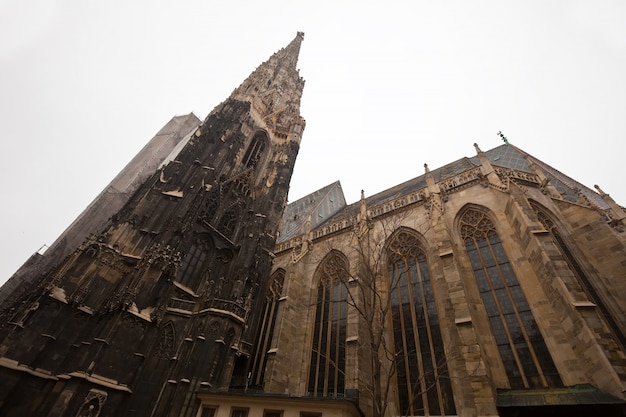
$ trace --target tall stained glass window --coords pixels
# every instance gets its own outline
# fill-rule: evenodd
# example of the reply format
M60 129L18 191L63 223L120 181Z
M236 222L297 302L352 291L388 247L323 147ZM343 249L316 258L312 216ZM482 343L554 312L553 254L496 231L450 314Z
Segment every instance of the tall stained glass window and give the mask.
M285 275L285 270L278 270L272 276L269 288L266 293L265 301L263 308L259 332L254 350L250 384L259 386L263 384L265 368L267 363L268 353L274 332L278 310L279 301L282 293Z
M562 382L512 267L510 263L491 219L484 212L470 208L463 213L460 224L460 231L487 314L511 388L518 389L562 386Z
M253 138L250 145L246 151L243 158L242 164L247 168L255 167L261 158L265 148L268 140L267 135L263 132L257 132Z
M314 329L309 370L308 391L310 395L324 397L339 397L344 395L345 389L345 347L347 312L347 293L348 263L340 253L333 251L322 261L316 273L316 277L319 281L317 294Z
M596 290L592 282L568 246L552 219L535 204L532 204L540 222L550 233L553 239L574 275L583 289L588 298L596 305L605 322L612 332L615 342L622 346L622 348L626 348L626 336L618 324L606 303L601 296Z
M403 230L393 236L388 246L388 270L392 308L392 319L396 374L398 389L400 415L455 415L456 413L440 327L430 275L425 255L420 246L417 236L408 230Z
M206 239L202 238L198 238L190 247L186 255L183 260L182 264L178 271L177 278L178 282L190 288L194 291L198 289L200 282L213 249L212 244Z

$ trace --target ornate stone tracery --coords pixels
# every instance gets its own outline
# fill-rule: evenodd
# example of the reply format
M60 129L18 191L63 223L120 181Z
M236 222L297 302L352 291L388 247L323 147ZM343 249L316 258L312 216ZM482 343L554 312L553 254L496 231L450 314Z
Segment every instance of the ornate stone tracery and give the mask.
M466 241L473 238L480 239L486 239L495 234L496 232L495 225L487 215L486 213L473 209L467 209L461 219L461 236L465 242Z
M161 268L162 269L176 270L181 265L182 261L180 252L176 251L169 245L162 245L157 243L151 247L144 257L144 260L153 265Z
M402 259L413 258L417 258L422 252L419 246L419 240L414 234L404 230L402 230L393 237L388 246L389 257L391 262L398 262Z
M322 280L346 280L350 276L345 259L337 251L332 251L325 259L320 267Z
M108 394L104 391L96 389L91 389L88 393L85 399L76 416L77 417L98 417L107 398Z
M169 359L174 356L176 338L175 333L175 329L172 321L165 323L161 329L159 337L158 344L153 353L155 356L166 359Z

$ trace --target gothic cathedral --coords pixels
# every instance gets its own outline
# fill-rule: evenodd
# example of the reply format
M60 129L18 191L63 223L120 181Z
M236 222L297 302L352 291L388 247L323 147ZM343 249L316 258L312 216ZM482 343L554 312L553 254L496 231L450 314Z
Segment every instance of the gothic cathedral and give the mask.
M599 187L594 191L508 142L484 152L474 143L474 154L432 170L424 164L424 174L348 205L339 180L287 205L287 193L305 123L299 111L304 82L295 68L303 33L261 65L201 122L193 115L174 117L146 146L44 254L34 254L0 290L0 416L82 417L231 417L568 416L574 414L625 416L626 408L626 210Z
M40 277L32 278L28 289L3 310L0 337L0 415L57 416L74 415L192 416L197 408L195 393L201 388L225 390L232 386L244 386L270 275L274 247L305 122L299 111L304 82L295 69L303 36L300 32L293 41L261 65L178 146L178 153L144 180L104 227L91 233L73 250Z

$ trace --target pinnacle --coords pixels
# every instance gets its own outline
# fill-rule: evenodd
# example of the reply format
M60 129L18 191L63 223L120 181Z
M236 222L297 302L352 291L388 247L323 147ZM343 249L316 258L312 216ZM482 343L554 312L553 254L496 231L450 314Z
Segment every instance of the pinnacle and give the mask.
M285 58L293 63L293 67L295 68L299 55L301 44L304 37L304 32L297 32L296 36L285 49Z
M290 111L298 113L300 100L305 81L300 77L296 67L304 32L297 32L296 37L286 46L279 50L257 68L233 93L232 97L241 100L253 102L258 111L266 115L285 110L289 105Z

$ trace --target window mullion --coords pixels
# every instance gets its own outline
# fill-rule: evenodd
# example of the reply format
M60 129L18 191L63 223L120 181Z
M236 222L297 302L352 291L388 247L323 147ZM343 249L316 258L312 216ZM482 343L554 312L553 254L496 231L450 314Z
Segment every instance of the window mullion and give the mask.
M439 379L439 372L437 360L431 326L431 318L428 312L428 302L426 294L426 284L419 268L419 263L417 263L418 279L422 294L422 300L425 322L425 327L428 339L431 358L431 363L433 371L433 375L434 387L426 387L426 391L429 389L436 389L441 416L445 414L443 408L443 400L440 383L438 383ZM427 410L426 408L424 412L430 414L430 410L431 404L428 404ZM432 283L429 279L430 286L430 291L432 291Z
M419 275L417 263L417 259L412 258L416 264L415 268L417 276L413 277L411 274L411 268L407 267L408 281L409 300L414 338L415 349L416 349L419 374L417 384L419 385L420 389L419 395L421 396L425 415L428 415L428 407L425 371L423 356L420 341L423 336L419 332L419 324L417 319L416 296L413 292L413 283L415 279L420 287L421 306L425 321L427 316L427 310L425 310L424 295L423 288L419 279ZM407 266L411 263L407 258Z
M547 387L548 385L538 358L528 335L526 328L518 310L517 305L511 293L511 291L501 267L500 263L497 259L490 241L489 244L489 249L496 262L496 267L499 274L508 298L510 302L521 333L528 348L532 360L535 365L544 387ZM528 384L524 368L520 364L519 368L523 376L525 383ZM513 343L511 348L515 349L515 345ZM521 286L520 287L520 291L522 291ZM519 282L517 284L519 287Z
M314 390L314 395L317 395L319 388L319 382L321 364L322 356L321 348L324 331L323 332L325 318L324 314L326 302L326 294L325 287L327 284L324 279L320 286L322 297L320 305L319 313L319 317L316 318L316 326L319 326L318 338L315 351L314 353L315 357L315 367Z
M525 387L528 388L529 384L522 366L521 360L515 347L511 333L507 323L506 322L501 304L494 289L492 280L488 273L486 266L486 262L478 244L478 240L474 237L474 242L476 246L477 250L476 252L480 259L483 271L487 279L486 280L493 295L494 302L504 329L512 353ZM486 236L481 236L486 242L488 248L497 266L498 263L495 257L489 241Z
M402 354L404 359L403 364L405 375L405 382L407 387L409 410L401 410L402 414L406 411L409 414L413 414L413 384L411 377L409 355L406 328L407 327L406 320L404 316L402 290L402 273L398 273L397 289L398 295L398 315L400 319L401 333L403 351ZM402 261L404 264L404 278L407 283L407 287L410 287L409 274L407 268L406 260L403 257Z
M327 302L329 303L328 314L325 320L325 325L327 329L326 336L326 341L324 354L324 372L323 391L324 395L328 395L328 391L330 360L331 360L330 353L330 349L332 341L332 321L334 305L334 301L333 292L334 282L333 277L330 277L328 287L330 289L329 294L329 299Z

